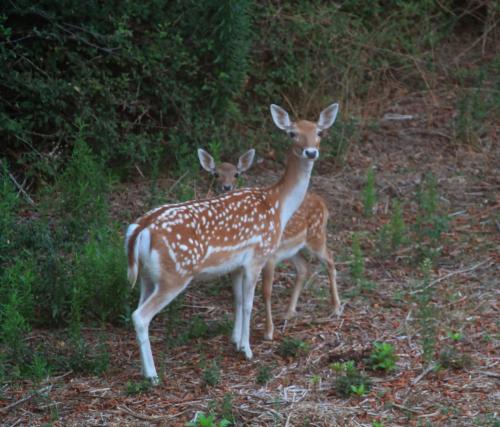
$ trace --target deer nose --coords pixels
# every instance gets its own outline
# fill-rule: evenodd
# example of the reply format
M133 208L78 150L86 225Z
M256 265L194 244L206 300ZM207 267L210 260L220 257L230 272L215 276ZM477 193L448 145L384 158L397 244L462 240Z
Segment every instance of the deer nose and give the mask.
M313 148L314 149L305 149L304 152L306 156L310 159L315 159L317 158L319 154L317 149Z
M226 191L230 191L232 189L232 185L225 185L227 184L223 185L223 190Z

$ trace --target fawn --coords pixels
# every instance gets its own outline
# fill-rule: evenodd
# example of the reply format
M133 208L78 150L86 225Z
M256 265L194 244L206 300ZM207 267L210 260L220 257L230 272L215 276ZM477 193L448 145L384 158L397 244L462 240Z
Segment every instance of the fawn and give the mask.
M332 254L326 245L327 232L326 232L329 213L324 200L317 194L308 191L302 204L291 218L286 226L279 246L273 258L270 259L264 268L263 285L263 292L266 310L266 330L263 337L272 341L274 329L271 308L272 285L273 281L275 264L287 259L291 260L297 272L297 276L285 318L290 320L296 313L296 306L308 273L308 263L300 253L301 249L306 248L327 265L332 307L336 315L340 313L340 303L336 283L336 271ZM217 164L211 155L203 149L198 149L198 155L201 166L213 175L216 181L219 191L224 192L236 188L237 180L241 173L247 170L252 166L255 150L250 150L239 158L238 165L227 163Z

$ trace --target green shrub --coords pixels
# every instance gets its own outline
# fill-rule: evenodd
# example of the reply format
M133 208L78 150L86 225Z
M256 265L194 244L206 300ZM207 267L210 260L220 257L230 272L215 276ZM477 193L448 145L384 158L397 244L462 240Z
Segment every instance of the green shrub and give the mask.
M308 353L311 346L306 342L297 338L293 338L285 337L279 345L278 352L281 356L286 358L290 357L294 358Z
M389 371L395 369L396 365L397 356L396 356L394 347L389 343L385 343L375 342L374 347L367 361L367 365L371 368L369 369L378 370Z
M352 254L350 266L350 270L351 276L354 282L358 283L364 279L364 260L363 253L361 248L359 236L357 233L353 233L352 238Z
M442 233L447 231L449 220L447 216L443 214L439 204L439 195L436 178L431 174L427 174L422 182L417 189L417 195L418 209L415 227L415 231L418 244L420 257L423 259L428 258L432 260L440 254L442 247Z
M87 140L94 150L120 169L150 161L155 149L164 145L166 129L182 137L182 144L193 150L203 139L204 131L214 127L216 120L237 113L235 98L242 90L248 67L247 59L251 43L250 0L220 1L213 0L174 2L154 1L147 4L134 0L124 3L104 5L95 1L84 4L75 0L66 0L63 8L58 1L44 0L35 6L25 0L3 7L0 31L7 41L0 46L0 90L10 102L2 102L0 122L4 123L4 146L21 154L20 161L31 167L32 175L54 177L63 165L79 130L73 124L79 120L87 124ZM173 159L177 150L172 146L166 153ZM192 124L197 120L196 129Z
M127 381L125 391L126 395L131 396L140 394L148 392L152 389L152 385L151 381L147 380L143 380L138 382Z
M470 356L460 351L452 346L447 346L440 351L438 358L439 366L446 369L453 369L457 370L461 369L468 368L472 365L472 360Z
M352 247L351 249L352 253L350 259L350 273L354 284L360 289L355 291L359 294L359 290L364 291L369 291L373 289L375 285L364 276L365 268L364 257L360 242L360 237L358 233L352 233Z
M215 359L209 365L205 367L202 373L202 379L204 384L210 386L214 386L218 384L220 379L221 371L218 363Z
M204 413L197 413L194 420L186 424L187 427L226 427L231 425L231 421L224 418L218 422L216 419L216 415L214 414L205 415Z
M230 393L225 393L223 399L222 403L221 403L219 412L223 418L224 419L230 421L231 424L235 424L235 420L233 399L233 395Z
M56 188L60 193L55 213L58 217L59 225L67 228L67 239L74 243L84 241L93 229L108 222L108 213L107 198L109 190L109 180L102 161L94 155L85 141L86 125L79 124L80 130L74 145L72 155L64 171L58 180ZM54 203L51 197L47 197L46 202L52 205L46 207L49 214Z
M69 352L59 358L58 362L59 366L67 370L69 369L75 372L85 374L101 375L107 371L109 367L109 350L105 342L104 337L100 337L99 342L94 345L89 344L84 338L79 335L74 335L70 337L69 344Z
M353 394L360 396L364 395L370 390L371 382L369 378L356 368L354 361L347 361L349 362L335 364L334 369L338 374L334 380L334 386L337 393L343 397L347 397Z
M260 366L257 375L256 380L257 384L261 385L265 384L272 379L272 367L270 366L262 365L264 366Z
M78 314L73 310L83 310L86 319L96 318L104 322L119 322L121 314L125 312L129 303L128 298L130 292L126 282L124 268L126 261L123 249L123 243L118 231L107 227L103 227L93 231L89 240L80 248L80 252L75 255L74 275L72 280L73 290L72 308L74 316Z
M396 200L393 204L393 211L391 216L390 225L390 238L392 250L397 250L402 244L406 243L407 239L406 232L406 226L404 221L402 208L400 202Z
M0 306L0 336L2 345L9 354L12 359L21 363L23 354L26 352L26 348L23 338L24 334L30 330L30 327L28 322L21 312L22 300L21 302L17 291L13 290L10 294L7 301Z
M15 228L15 215L18 208L18 201L13 184L10 182L6 162L1 161L0 164L0 267L8 258L8 253L15 249L12 240Z
M432 301L434 294L434 289L430 285L432 262L427 258L422 262L421 267L422 279L419 283L415 295L415 299L417 306L416 320L421 328L420 337L422 345L422 358L425 365L430 365L434 358L437 339L437 321L436 317L437 313L436 308Z

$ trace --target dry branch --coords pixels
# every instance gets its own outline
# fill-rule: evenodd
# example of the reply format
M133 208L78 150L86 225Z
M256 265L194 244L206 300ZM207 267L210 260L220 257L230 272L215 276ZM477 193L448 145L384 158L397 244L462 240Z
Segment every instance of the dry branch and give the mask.
M492 260L489 258L485 260L472 266L467 268L454 271L447 274L439 278L434 280L431 282L426 286L420 289L415 290L409 293L412 295L420 293L427 289L444 280L448 278L453 276L470 272L475 270L481 266ZM488 266L491 265L490 263Z

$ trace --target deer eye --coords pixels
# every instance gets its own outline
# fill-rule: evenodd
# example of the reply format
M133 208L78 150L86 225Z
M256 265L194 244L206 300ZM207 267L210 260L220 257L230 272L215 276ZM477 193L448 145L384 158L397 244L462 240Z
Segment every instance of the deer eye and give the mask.
M213 175L216 179L217 178L219 177L219 174L216 172L214 172Z
M288 134L291 138L295 138L297 135L297 133L293 131L289 131Z
M241 175L239 173L235 173L234 176L236 178L237 178Z
M317 134L320 138L324 137L325 133L325 131L323 130L321 130L317 132Z

